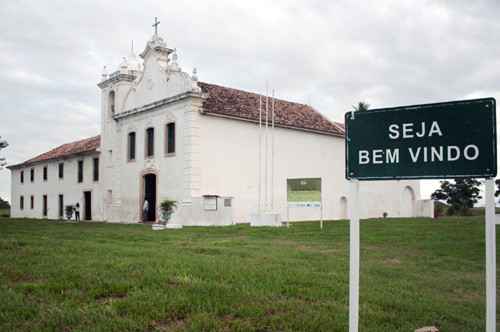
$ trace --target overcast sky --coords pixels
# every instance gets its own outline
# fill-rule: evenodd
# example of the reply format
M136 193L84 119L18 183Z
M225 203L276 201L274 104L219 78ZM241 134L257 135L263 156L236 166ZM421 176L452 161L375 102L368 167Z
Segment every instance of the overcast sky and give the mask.
M201 81L258 93L265 93L266 79L278 98L301 103L309 103L332 120L342 122L344 114L360 101L365 101L374 108L487 97L500 98L500 1L443 0L439 1L380 0L268 1L188 1L114 1L96 0L74 1L35 1L18 0L0 2L0 136L11 144L0 152L10 165L19 163L66 143L100 134L100 90L97 86L104 65L112 72L130 52L133 39L135 53L139 55L154 32L152 25L156 16L160 22L158 30L169 48L177 48L179 66L190 74L195 66ZM10 170L0 170L0 197L10 200ZM422 198L427 198L437 186L437 181L423 183Z

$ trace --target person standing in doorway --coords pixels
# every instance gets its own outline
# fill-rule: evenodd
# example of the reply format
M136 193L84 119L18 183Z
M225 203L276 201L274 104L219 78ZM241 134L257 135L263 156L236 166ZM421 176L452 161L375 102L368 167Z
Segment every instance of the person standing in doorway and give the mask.
M148 221L148 217L149 203L146 198L144 198L143 209L143 220L144 222Z
M80 221L80 206L78 202L77 202L75 206L75 221Z

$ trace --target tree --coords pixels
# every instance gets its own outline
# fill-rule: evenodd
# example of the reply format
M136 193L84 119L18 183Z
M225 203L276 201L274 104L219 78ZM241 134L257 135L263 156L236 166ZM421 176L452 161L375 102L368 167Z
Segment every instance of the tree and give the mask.
M9 202L8 202L4 200L0 197L0 209L10 209L10 205Z
M431 198L435 200L444 201L450 206L451 212L458 212L459 214L464 213L476 204L481 197L479 194L480 192L479 186L481 182L475 179L454 179L454 183L447 181L440 181L441 189L436 190L435 192L431 194Z
M495 193L495 197L498 197L500 194L500 179L496 179L495 182L495 183L497 187L497 189ZM499 202L500 204L500 199Z
M0 135L0 151L2 148L6 148L8 145L7 141L3 140L2 142L1 137ZM0 156L0 169L1 171L6 164L5 159L6 158L1 158Z
M364 111L369 109L370 105L365 102L359 102L357 106L352 106L355 111Z

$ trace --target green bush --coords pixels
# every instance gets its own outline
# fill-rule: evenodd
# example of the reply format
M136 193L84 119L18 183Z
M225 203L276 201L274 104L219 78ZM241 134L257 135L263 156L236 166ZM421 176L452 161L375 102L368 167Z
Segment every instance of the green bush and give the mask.
M10 217L10 208L6 209L0 209L0 217Z

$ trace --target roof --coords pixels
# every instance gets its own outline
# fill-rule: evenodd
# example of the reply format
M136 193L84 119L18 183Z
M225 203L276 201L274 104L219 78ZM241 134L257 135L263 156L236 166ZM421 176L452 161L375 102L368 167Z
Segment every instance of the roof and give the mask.
M259 105L260 95L258 94L202 82L198 82L202 92L208 94L208 98L204 100L202 107L202 113L207 114L219 115L251 121L259 122ZM307 105L276 99L274 100L275 112L275 125L319 132L340 136L344 136L344 128L343 124L332 122L313 108ZM263 95L262 99L263 119L263 123L265 123L265 98ZM271 121L271 99L269 99L269 124Z
M100 147L100 136L95 136L90 138L62 145L54 149L40 155L34 158L28 160L20 164L8 166L8 168L15 168L29 165L30 164L38 163L44 161L60 158L71 155L81 154L83 153L95 151L96 149Z
M202 113L206 114L219 115L250 121L259 122L259 103L260 95L258 94L202 82L198 82L202 92L208 94L208 98L205 99L202 106ZM306 130L339 136L344 136L345 129L343 124L330 121L313 108L307 105L276 99L274 100L275 110L275 125L279 126ZM56 148L24 162L20 164L8 166L9 169L23 167L32 164L64 157L74 155L95 151L100 147L100 136L95 136L90 138L62 145ZM265 123L265 96L262 99L262 109L263 123ZM269 111L271 114L271 100L269 100ZM271 123L271 116L269 113L269 123Z

